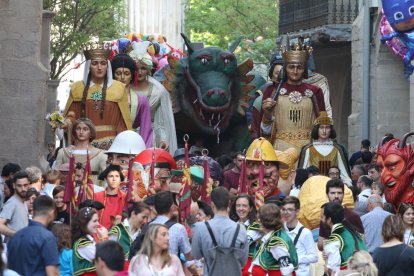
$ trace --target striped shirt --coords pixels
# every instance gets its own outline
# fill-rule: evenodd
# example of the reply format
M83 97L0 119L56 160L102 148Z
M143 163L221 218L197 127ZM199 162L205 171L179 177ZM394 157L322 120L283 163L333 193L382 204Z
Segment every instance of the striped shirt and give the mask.
M373 210L366 214L360 217L365 231L365 238L368 252L372 253L376 248L383 244L383 239L382 241L381 234L382 227L384 220L388 216L392 214L386 211L385 211L380 207L375 207Z

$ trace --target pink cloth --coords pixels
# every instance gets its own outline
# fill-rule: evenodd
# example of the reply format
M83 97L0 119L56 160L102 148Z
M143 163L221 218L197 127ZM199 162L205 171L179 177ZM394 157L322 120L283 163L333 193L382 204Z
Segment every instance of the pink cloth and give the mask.
M139 127L140 127L139 135L142 137L145 143L147 148L149 148L153 147L153 131L151 123L151 115L150 106L147 97L143 95L138 95L138 103L136 116L133 122L133 126L131 126L135 129Z
M130 275L140 276L155 275L155 271L159 276L185 276L181 263L179 259L176 255L171 254L171 264L165 267L161 271L156 271L154 267L150 265L148 260L148 256L144 255L137 255L133 257L130 263L129 270Z

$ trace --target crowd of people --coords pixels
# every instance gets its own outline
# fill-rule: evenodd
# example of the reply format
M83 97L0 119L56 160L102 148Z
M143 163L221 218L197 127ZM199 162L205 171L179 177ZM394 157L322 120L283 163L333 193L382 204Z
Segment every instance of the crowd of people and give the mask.
M117 55L110 62L108 48L86 48L85 55L87 61L83 80L73 84L65 112L66 120L62 127L70 144L58 149L51 142L47 159L50 168L45 172L34 166L23 168L14 163L7 163L2 168L0 188L0 232L2 236L0 266L2 275L155 275L159 276L192 275L299 275L414 275L414 206L406 201L397 206L387 203L381 178L381 167L376 164L376 151L367 139L361 142L361 149L349 158L346 149L338 143L330 110L329 91L307 82L307 62L311 49L301 45L275 59L269 73L273 81L263 87L263 93L252 111L251 134L254 139L246 151L228 152L216 158L209 157L201 144L189 145L178 149L170 98L161 84L151 77L153 65L145 45L133 44L131 52ZM283 71L283 79L276 76Z

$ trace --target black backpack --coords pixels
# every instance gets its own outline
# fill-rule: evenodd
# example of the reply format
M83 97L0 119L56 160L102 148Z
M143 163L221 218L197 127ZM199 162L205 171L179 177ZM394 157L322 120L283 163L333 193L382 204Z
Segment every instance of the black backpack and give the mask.
M131 260L136 254L140 249L146 233L148 230L150 223L144 225L141 232L130 246L130 250L128 259ZM164 225L166 225L168 229L178 222L177 221L172 219L171 219L164 223Z

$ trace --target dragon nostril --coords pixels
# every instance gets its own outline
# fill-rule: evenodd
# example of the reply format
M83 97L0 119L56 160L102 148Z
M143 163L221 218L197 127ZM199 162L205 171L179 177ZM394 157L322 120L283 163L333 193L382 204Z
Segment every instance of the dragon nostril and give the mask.
M222 90L219 90L219 94L220 96L224 96L225 94L226 93Z

